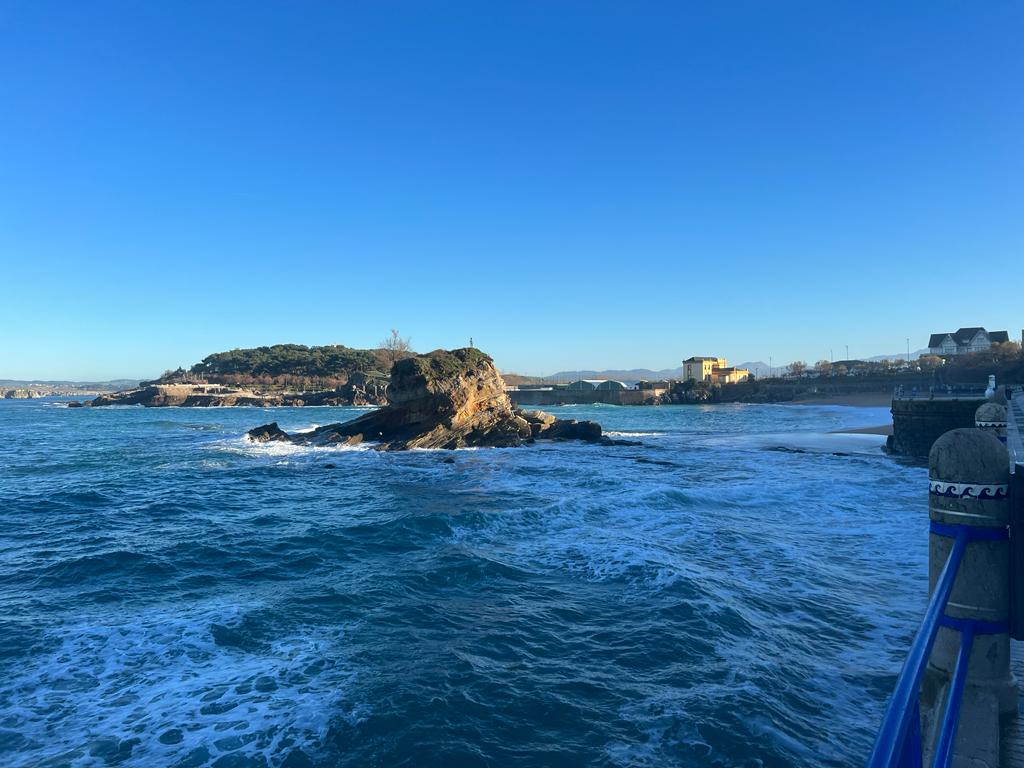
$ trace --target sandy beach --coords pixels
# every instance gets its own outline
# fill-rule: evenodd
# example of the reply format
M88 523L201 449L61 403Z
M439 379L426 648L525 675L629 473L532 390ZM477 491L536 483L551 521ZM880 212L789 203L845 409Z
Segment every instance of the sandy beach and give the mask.
M832 434L861 434L882 435L887 436L893 434L893 426L891 423L877 426L869 426L839 430Z
M878 408L891 406L892 396L889 392L863 392L810 399L796 400L789 404L798 405L833 405L866 408ZM887 436L893 434L893 426L890 420L889 423L836 430L828 434L851 434Z

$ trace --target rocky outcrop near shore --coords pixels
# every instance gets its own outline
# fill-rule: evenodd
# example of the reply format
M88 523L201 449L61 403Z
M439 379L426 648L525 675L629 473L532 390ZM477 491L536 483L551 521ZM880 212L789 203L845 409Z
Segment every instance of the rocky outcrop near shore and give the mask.
M45 393L34 390L22 388L5 390L2 394L3 399L32 399L45 396Z
M307 433L288 435L274 423L251 429L247 437L257 442L282 441L303 445L349 445L374 441L381 450L452 449L471 447L515 447L541 439L581 440L594 443L617 443L603 436L600 425L589 421L561 420L540 411L515 411L505 391L505 385L490 357L476 349L466 348L447 351L443 350L399 361L392 367L387 406L349 422L328 425Z
M147 407L217 407L240 406L270 407L281 406L325 406L370 405L377 404L381 401L353 387L335 390L295 393L259 393L251 390L220 385L175 383L171 384L148 384L132 389L98 396L86 404L95 407L118 405L141 405Z

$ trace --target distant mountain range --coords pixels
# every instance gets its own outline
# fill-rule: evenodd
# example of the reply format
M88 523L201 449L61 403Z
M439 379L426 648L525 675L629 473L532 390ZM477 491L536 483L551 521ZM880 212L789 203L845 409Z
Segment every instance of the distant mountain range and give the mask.
M607 379L631 381L642 380L657 380L667 378L678 378L681 374L681 368L676 368L657 371L649 369L631 369L627 370L613 369L599 371L593 370L560 371L544 377L546 379L573 381L581 379Z
M895 354L883 355L864 358L865 361L870 362L878 362L884 360L902 360L906 359L907 353L905 351ZM923 355L928 355L930 349L926 348L915 350L910 352L911 359L916 359Z
M640 368L636 369L608 369L599 371L593 370L561 371L542 378L552 380L558 380L573 381L581 379L609 379L623 381L677 379L683 375L681 366L676 368L656 370ZM767 363L759 362L738 363L737 367L746 369L758 374L759 369L767 372L769 367Z
M656 370L641 368L625 370L621 369L560 371L542 378L549 380L572 381L582 379L608 379L624 381L678 379L682 374L682 367L671 369ZM748 361L735 364L735 367L751 371L755 376L763 377L769 374L769 363L762 361ZM870 362L877 362L883 360L905 360L906 352L898 354L874 356L860 359ZM771 367L777 375L784 371L788 363L778 363ZM928 349L920 349L911 352L912 360L928 353ZM813 366L818 360L806 360L808 366Z

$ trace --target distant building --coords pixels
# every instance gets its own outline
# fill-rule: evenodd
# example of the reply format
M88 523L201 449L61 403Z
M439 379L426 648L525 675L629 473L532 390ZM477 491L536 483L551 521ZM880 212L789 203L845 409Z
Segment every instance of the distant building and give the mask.
M602 391L610 390L615 391L627 390L636 387L630 387L624 382L613 380L605 380L596 385L596 389Z
M937 333L930 336L928 345L930 354L940 356L952 356L989 350L993 345L1009 341L1008 331L1000 331L988 332L982 327L959 328L955 333Z
M593 391L597 389L599 384L603 383L603 380L586 380L582 379L571 383L565 388L572 391Z
M645 391L649 390L656 391L667 391L672 388L672 387L675 382L666 380L653 381L641 380L636 384L636 389Z
M727 360L723 358L713 357L691 357L683 361L683 380L687 381L691 380L699 382L707 381L711 381L714 370L718 368L725 368L727 365Z
M718 368L713 372L714 382L722 384L736 383L749 379L750 375L750 371L746 369L731 367Z
M728 367L727 359L715 357L692 357L683 361L683 381L709 382L719 384L734 383L746 380L750 377L750 370L733 367Z

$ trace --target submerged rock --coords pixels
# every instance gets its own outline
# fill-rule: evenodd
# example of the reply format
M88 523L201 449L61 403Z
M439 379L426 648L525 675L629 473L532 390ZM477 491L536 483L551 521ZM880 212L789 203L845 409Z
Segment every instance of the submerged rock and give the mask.
M248 433L250 439L262 442L275 440L304 445L349 445L367 441L378 442L382 450L435 449L452 449L468 447L515 447L539 439L567 439L598 443L615 443L603 437L600 425L591 421L559 420L540 411L515 411L505 391L505 384L489 356L472 347L447 351L441 350L399 361L393 365L388 393L389 404L352 421L324 426L307 433L287 435L275 423L255 428Z

